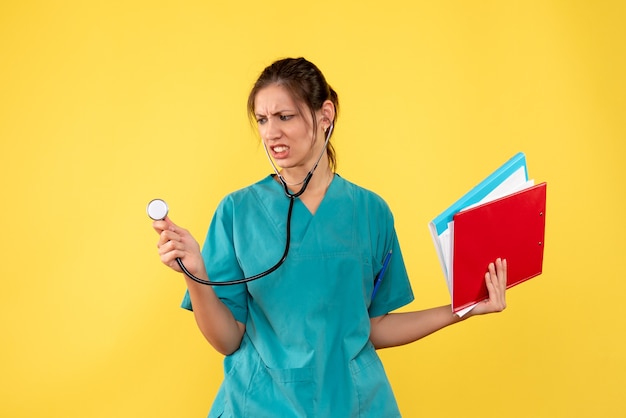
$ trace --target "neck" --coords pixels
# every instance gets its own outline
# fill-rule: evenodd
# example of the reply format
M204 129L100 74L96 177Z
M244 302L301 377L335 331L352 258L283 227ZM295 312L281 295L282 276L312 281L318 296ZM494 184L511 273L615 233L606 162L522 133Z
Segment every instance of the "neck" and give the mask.
M305 194L316 194L321 192L324 193L328 187L334 175L329 166L327 159L323 158L319 163L318 166L313 173L304 193ZM304 186L304 181L308 173L308 170L291 168L293 169L282 169L280 172L281 177L286 181L291 192L296 193L300 191Z

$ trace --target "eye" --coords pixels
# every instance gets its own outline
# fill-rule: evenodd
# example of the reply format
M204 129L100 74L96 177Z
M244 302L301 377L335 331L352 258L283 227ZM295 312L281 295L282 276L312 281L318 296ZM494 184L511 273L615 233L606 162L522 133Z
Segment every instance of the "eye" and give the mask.
M257 124L260 125L261 125L267 122L267 118L263 117L258 117L257 120Z
M280 115L280 120L283 121L287 121L293 118L293 115Z

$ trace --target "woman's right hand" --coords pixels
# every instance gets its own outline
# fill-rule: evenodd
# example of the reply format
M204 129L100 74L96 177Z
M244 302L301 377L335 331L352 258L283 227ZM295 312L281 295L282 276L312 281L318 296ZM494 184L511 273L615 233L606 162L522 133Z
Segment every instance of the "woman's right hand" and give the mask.
M189 272L198 277L206 277L204 262L201 255L199 244L187 230L174 224L168 216L163 220L158 220L153 222L153 227L160 237L157 246L161 261L169 267L178 272L182 271L176 259L180 258Z

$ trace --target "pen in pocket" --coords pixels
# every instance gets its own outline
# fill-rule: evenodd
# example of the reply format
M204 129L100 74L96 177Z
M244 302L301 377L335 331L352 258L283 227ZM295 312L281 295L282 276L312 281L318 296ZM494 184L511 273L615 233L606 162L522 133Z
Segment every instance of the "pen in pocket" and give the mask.
M374 288L372 294L372 299L374 298L382 281L392 255L392 250L390 250L387 254L383 262L382 268L376 276L374 283Z

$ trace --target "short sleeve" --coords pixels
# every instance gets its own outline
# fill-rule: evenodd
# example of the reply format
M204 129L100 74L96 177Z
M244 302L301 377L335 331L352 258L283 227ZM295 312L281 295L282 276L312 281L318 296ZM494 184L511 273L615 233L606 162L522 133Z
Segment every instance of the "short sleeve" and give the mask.
M218 206L211 222L202 250L202 254L209 280L215 282L224 282L242 279L244 275L237 260L234 243L234 203L231 197L227 196ZM219 298L231 311L236 320L245 324L247 319L247 304L248 292L245 284L212 287ZM181 304L181 308L193 310L188 290Z
M380 262L381 267L385 256L391 250L392 254L388 267L382 279L380 286L369 307L369 317L375 317L383 315L400 308L410 303L414 300L414 296L403 258L402 252L394 225L393 215L384 201L382 204L382 213L375 217L377 224L375 229L382 238L377 242L375 252L376 256Z

